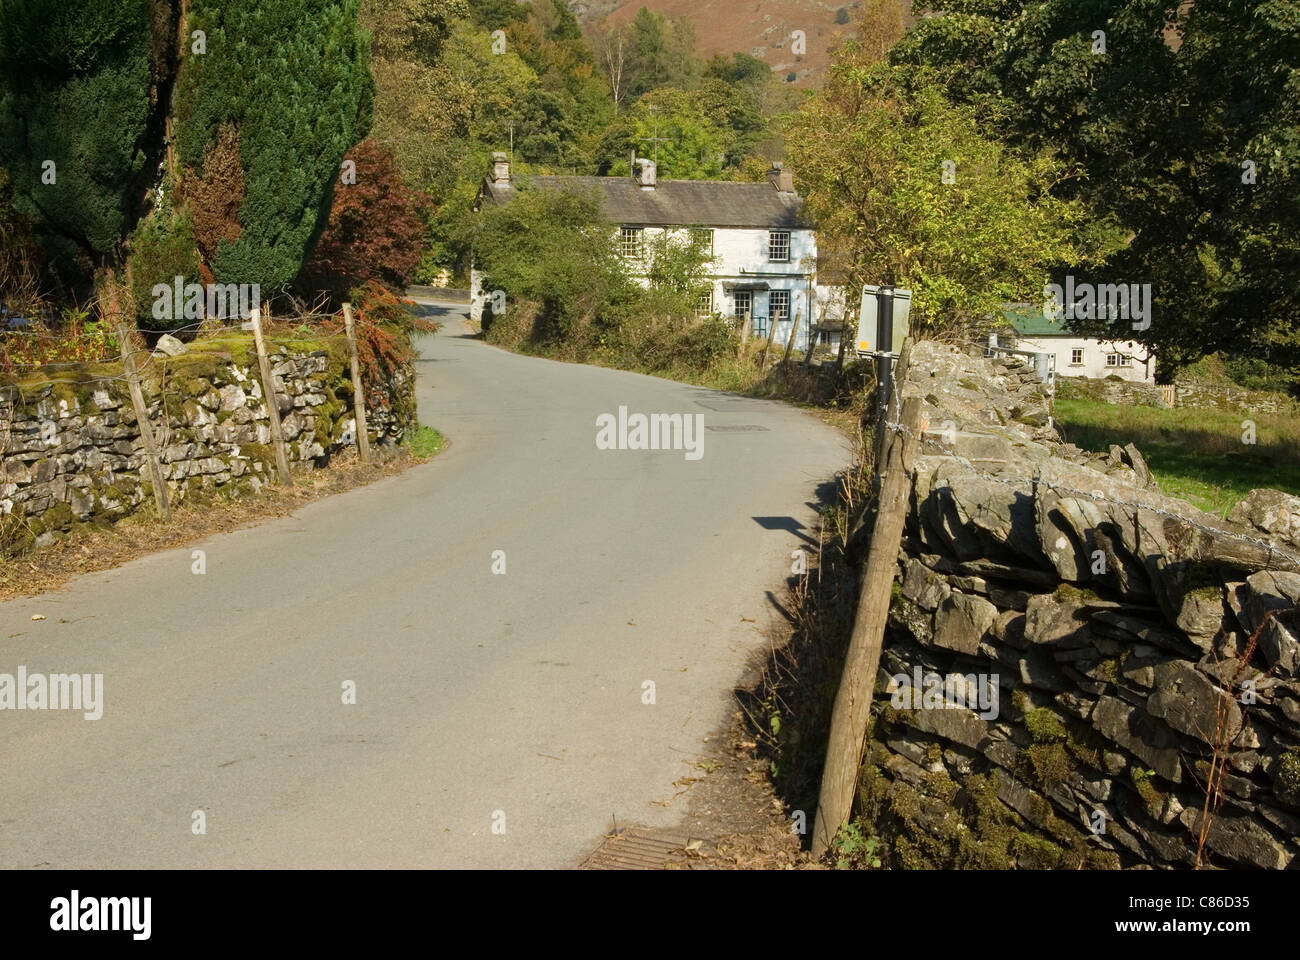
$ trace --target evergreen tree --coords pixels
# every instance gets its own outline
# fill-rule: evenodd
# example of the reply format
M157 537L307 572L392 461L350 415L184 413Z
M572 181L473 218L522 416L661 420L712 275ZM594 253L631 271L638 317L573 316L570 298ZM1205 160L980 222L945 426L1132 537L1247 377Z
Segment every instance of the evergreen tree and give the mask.
M294 279L324 225L345 152L367 133L373 102L373 84L369 72L369 38L358 25L358 0L194 0L185 29L204 31L206 52L185 51L177 92L176 124L179 155L188 172L198 170L209 152L218 146L223 125L232 125L237 133L244 191L238 210L237 238L224 237L209 267L220 282L259 283L267 297Z
M166 4L152 4L147 0L86 0L77 4L58 0L7 0L0 16L0 154L12 174L14 209L31 217L34 228L61 277L74 285L115 250L142 211L134 208L153 177L161 143L160 131L159 88L167 82L167 45L153 41L175 31Z

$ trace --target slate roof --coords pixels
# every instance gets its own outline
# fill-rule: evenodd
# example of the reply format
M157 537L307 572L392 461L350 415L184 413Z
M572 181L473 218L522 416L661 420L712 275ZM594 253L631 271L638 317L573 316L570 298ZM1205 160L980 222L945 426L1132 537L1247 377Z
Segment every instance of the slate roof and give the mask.
M644 190L630 177L560 176L536 175L506 185L484 180L483 195L496 203L508 203L518 187L598 192L602 197L604 215L614 223L623 225L776 228L793 229L812 227L802 216L802 199L795 194L782 194L770 183L748 183L717 181L659 180L654 190Z

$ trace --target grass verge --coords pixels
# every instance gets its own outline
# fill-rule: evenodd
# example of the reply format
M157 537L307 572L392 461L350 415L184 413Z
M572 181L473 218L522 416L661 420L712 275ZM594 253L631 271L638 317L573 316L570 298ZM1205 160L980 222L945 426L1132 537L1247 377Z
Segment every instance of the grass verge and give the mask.
M407 432L403 444L415 459L422 461L430 459L442 451L446 445L446 439L440 432L429 426L421 424L413 430Z
M1188 500L1201 509L1223 515L1254 488L1269 487L1300 496L1300 424L1295 418L1227 410L1181 408L1167 409L1136 405L1121 406L1087 399L1057 398L1054 411L1064 438L1084 449L1105 452L1111 444L1135 443L1166 494Z

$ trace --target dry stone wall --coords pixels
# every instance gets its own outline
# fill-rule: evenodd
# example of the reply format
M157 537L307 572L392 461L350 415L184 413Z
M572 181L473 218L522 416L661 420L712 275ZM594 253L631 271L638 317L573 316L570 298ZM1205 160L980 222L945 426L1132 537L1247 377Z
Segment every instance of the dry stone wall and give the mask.
M1300 851L1300 502L1276 491L1257 491L1224 520L1161 493L1136 447L1113 446L1106 454L1087 453L1063 442L1048 415L1048 401L1033 375L1014 361L995 361L925 341L916 345L901 391L924 399L921 449L912 469L912 494L878 683L860 800L901 867L1190 867L1204 831L1204 861L1223 866L1285 869ZM1216 808L1205 821L1206 785L1220 769Z
M1300 403L1282 393L1251 390L1224 383L1209 383L1180 379L1175 383L1173 407L1181 408L1241 411L1246 414L1300 416ZM1088 378L1063 376L1058 378L1058 395L1064 398L1087 398L1113 404L1135 404L1168 409L1160 385L1124 380L1118 377Z
M0 552L13 554L52 543L80 523L113 522L152 502L152 486L141 435L120 363L58 367L47 380L0 381ZM269 415L250 342L212 351L199 342L180 357L152 357L142 384L172 503L256 494L275 474ZM331 341L322 349L305 348L291 343L270 346L279 413L292 467L299 470L326 466L334 454L354 443L351 380L344 349ZM370 392L367 414L371 444L381 450L400 441L415 421L414 372L408 364Z
M1249 390L1229 384L1213 384L1179 380L1176 387L1175 406L1180 407L1207 409L1234 408L1258 414L1289 415L1300 416L1300 404L1284 394L1265 391Z

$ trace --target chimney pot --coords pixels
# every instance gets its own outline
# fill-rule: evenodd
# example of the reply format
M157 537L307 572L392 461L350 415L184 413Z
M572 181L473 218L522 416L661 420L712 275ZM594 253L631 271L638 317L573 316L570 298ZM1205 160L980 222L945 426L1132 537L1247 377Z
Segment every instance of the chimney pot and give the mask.
M656 185L656 165L653 161L639 157L635 162L637 170L636 179L642 190L654 190Z
M773 161L771 168L768 172L767 178L777 191L781 193L794 193L793 177L792 173L784 168L783 161Z
M496 184L509 183L510 179L510 164L508 156L505 152L492 152L492 170L491 174L492 182Z

